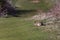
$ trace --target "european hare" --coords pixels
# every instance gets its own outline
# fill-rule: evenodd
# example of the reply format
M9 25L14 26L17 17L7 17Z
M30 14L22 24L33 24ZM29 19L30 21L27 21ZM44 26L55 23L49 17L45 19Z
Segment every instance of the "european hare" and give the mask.
M37 26L44 26L44 23L43 22L35 21L34 20L34 25Z

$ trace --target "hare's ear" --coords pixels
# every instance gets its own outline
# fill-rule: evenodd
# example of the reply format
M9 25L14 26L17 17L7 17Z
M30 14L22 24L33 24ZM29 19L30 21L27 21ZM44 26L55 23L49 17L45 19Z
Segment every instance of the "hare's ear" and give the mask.
M43 22L41 22L41 26L45 26L47 25Z

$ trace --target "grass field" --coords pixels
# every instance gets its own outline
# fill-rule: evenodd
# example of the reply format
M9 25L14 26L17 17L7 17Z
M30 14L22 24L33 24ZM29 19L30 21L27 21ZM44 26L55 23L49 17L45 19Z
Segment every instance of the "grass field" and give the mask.
M32 21L25 21L24 19L20 18L0 18L0 40L47 40L47 33L44 33L39 30L38 30L35 28L34 27L32 24Z
M32 3L31 1L33 0L12 0L12 4L18 8L16 9L25 10L32 10L41 9L45 11L49 10L53 5L55 3L51 1L53 0L38 0L41 2L37 3Z
M49 34L47 32L43 32L40 30L34 27L33 22L34 21L27 21L23 19L25 18L0 18L0 40L51 40L53 39L49 39Z

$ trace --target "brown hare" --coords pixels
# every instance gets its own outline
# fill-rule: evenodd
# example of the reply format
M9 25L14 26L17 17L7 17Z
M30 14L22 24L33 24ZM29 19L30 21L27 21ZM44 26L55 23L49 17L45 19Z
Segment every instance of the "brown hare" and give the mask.
M37 26L44 26L46 24L42 23L44 22L34 21L34 25Z

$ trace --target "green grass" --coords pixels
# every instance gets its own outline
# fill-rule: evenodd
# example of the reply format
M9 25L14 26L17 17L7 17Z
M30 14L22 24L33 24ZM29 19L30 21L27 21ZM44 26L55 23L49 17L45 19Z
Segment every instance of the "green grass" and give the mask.
M40 0L40 2L36 4L37 3L33 3L29 2L32 0L14 0L12 1L13 5L16 5L14 6L18 7L18 9L23 10L35 10L33 9L37 10L35 9L41 9L45 11L49 10L52 6L53 4L53 2L51 0ZM45 2L47 1L47 3Z
M47 39L51 40L48 38L49 36L47 32L43 32L40 30L34 27L33 22L34 21L27 21L23 19L25 18L0 18L0 40L49 40Z

